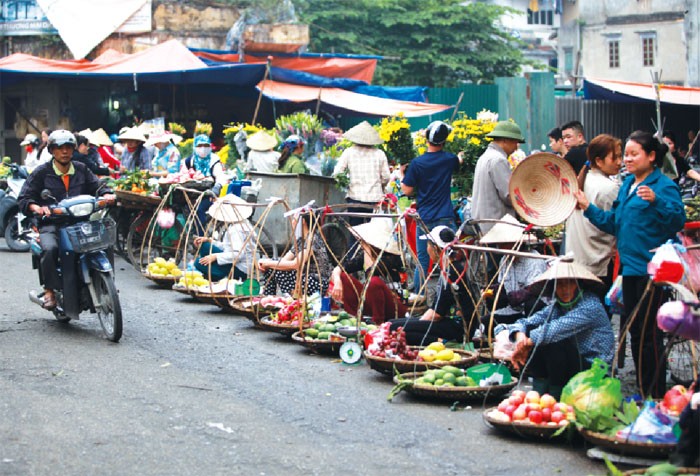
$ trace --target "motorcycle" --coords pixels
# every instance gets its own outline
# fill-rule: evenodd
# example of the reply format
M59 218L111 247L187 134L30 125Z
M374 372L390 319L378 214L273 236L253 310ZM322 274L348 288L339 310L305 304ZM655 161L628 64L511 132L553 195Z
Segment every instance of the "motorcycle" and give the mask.
M31 232L31 220L19 210L17 199L24 183L28 175L26 169L16 164L9 164L12 171L12 177L6 180L6 187L0 191L0 236L4 236L7 245L10 250L18 252L26 252L30 249L29 239Z
M89 311L97 315L106 338L117 343L122 335L122 314L118 292L115 284L111 250L116 238L116 223L106 215L108 204L106 199L93 197L89 195L74 196L49 206L52 213L42 219L57 226L59 255L58 271L62 284L61 289L55 289L57 306L52 311L58 322L67 322L73 319L79 319L80 312ZM41 278L40 256L41 248L36 236L32 236L30 243L33 268L38 269ZM39 294L31 290L29 297L31 301L43 307L43 293ZM42 200L56 200L47 189L41 193Z

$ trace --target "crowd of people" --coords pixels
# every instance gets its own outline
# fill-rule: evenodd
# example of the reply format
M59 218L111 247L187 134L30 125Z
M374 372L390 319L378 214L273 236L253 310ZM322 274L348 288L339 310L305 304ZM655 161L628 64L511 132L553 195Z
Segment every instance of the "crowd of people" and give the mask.
M654 249L673 237L683 228L685 217L680 185L698 182L700 174L678 151L674 134L666 132L662 140L648 132L636 131L623 141L605 133L586 141L583 125L575 120L549 132L551 152L570 164L578 177L577 208L567 219L559 258L547 260L539 252L512 205L509 187L513 169L508 159L526 141L519 126L513 121L499 121L487 136L491 141L475 165L470 217L478 224L480 245L491 250L486 272L491 281L490 289L480 289L470 280L468 252L456 245L464 231L458 227L450 193L452 178L463 158L443 149L452 127L437 120L424 129L427 151L411 161L407 168L391 171L378 132L365 121L342 134L352 145L343 151L332 174L349 176L346 200L349 212L366 212L384 199L392 172L400 174L402 194L414 198L419 219L415 234L417 260L411 288L415 296L425 296L430 286L435 297L421 317L409 317L406 296L406 261L398 242L400 222L388 217L365 218L358 214L347 217L355 250L339 261L334 261L309 209L296 215L297 242L281 259L258 258L249 238L251 231L244 202L231 197L218 199L209 210L210 217L228 223L221 242L200 236L195 242L200 251L194 266L213 279L244 279L260 272L265 294L317 293L330 296L349 313L367 315L376 323L391 321L393 328L404 327L409 345L424 345L436 340L461 340L503 334L513 345L512 363L516 368L527 366L541 389L557 396L566 380L598 358L611 363L616 346L609 309L604 306L604 297L618 272L622 277L623 302L628 303L621 316L622 327L630 329L632 348L642 392L659 398L666 391L662 335L652 318L665 297L661 289L648 286L647 265ZM27 149L26 168L33 170L19 200L24 213L43 213L45 205L37 194L45 185L59 190L68 175L70 182L62 192L72 193L78 174L91 191L97 178L128 171L147 170L156 178L185 168L198 171L223 186L229 179L223 163L213 149L209 135L194 136L192 156L182 158L176 145L181 138L164 130L147 137L135 126L110 138L103 129L76 132L46 131L46 139L29 134L22 143ZM281 142L263 130L246 138L247 153L242 166L245 171L297 174L309 172L303 157L305 141L295 134ZM56 250L48 229L43 231L45 306L55 305L51 287ZM668 153L677 173L671 178L661 170ZM222 218L222 206L241 208L235 219ZM485 316L476 314L484 301L488 310ZM647 315L634 315L635 307Z

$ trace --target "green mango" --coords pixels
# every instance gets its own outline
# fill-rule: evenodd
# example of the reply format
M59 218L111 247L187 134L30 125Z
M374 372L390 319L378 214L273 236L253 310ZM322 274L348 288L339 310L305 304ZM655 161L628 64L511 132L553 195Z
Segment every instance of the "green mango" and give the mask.
M447 365L442 367L442 371L443 370L450 373L456 377L463 376L465 372L464 371L463 369L457 368L453 366Z
M314 339L317 338L319 334L319 330L315 328L309 328L304 331L304 334L309 337L314 338Z
M330 337L331 332L325 331L321 332L319 332L317 336L317 339L322 340L329 340L329 335Z

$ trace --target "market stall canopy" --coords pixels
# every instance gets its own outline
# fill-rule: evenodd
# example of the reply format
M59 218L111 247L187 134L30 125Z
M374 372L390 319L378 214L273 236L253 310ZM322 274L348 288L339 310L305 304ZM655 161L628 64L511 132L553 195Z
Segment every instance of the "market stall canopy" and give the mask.
M243 62L238 53L214 50L198 49L189 49L197 56L209 64L224 63L237 63L241 62L257 64L266 64L269 56L271 63L271 67L299 71L330 78L347 78L362 81L371 84L379 56L307 53L291 55L276 53L272 55L262 54L262 55L247 53L243 56Z
M129 79L135 82L158 82L172 84L223 84L237 86L253 86L264 78L265 65L249 64L231 64L212 67L205 64L177 40L171 40L137 53L129 54L108 50L93 61L83 60L54 60L18 53L0 59L0 75L5 83L36 77L64 78L77 76L96 79Z
M388 116L402 113L408 117L413 117L437 114L453 107L446 105L388 99L358 93L337 88L324 88L295 85L269 80L259 82L258 87L264 95L273 100L279 100L299 103L319 101L337 108L365 115L380 116Z
M265 64L270 60L269 79L276 81L298 85L328 88L338 88L366 95L405 101L424 102L427 88L420 86L374 86L370 84L379 56L336 54L323 54L307 53L292 55L275 53L270 55L252 55L247 53L242 57L246 63ZM240 57L237 53L208 50L189 49L208 64L228 64L239 61Z
M649 83L640 83L586 78L584 82L584 99L594 99L607 100L613 102L633 102L656 101L656 94L653 85ZM661 103L696 106L700 105L700 88L685 87L661 84L659 92Z
M82 59L96 46L116 30L135 13L145 5L148 0L95 0L91 1L79 0L36 0L53 26L57 29L60 36L76 59Z

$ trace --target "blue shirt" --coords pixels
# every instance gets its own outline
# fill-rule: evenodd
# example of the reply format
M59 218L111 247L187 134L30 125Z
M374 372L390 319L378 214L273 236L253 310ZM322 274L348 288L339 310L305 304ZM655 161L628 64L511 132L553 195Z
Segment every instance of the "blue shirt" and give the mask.
M406 186L413 187L417 200L418 213L423 221L428 222L443 218L454 218L454 212L451 200L451 186L452 174L459 166L459 160L456 155L445 151L428 152L412 160L407 169L403 182Z
M506 329L511 335L521 331L528 336L535 344L535 353L537 345L546 345L565 340L572 337L577 341L579 353L588 363L592 363L593 359L597 357L610 364L613 358L615 347L615 338L609 318L602 304L597 296L588 291L584 291L580 301L571 309L566 312L556 301L527 318L523 318L510 325L498 325L494 330L495 335Z
M587 209L584 214L594 225L602 231L616 236L618 250L623 267L622 276L647 276L647 263L651 261L653 254L650 250L656 248L675 236L683 228L686 218L685 211L678 186L657 168L639 184L647 186L652 189L656 196L652 203L637 196L636 191L630 193L635 177L631 175L625 179L614 202L610 211L604 211L592 204Z

